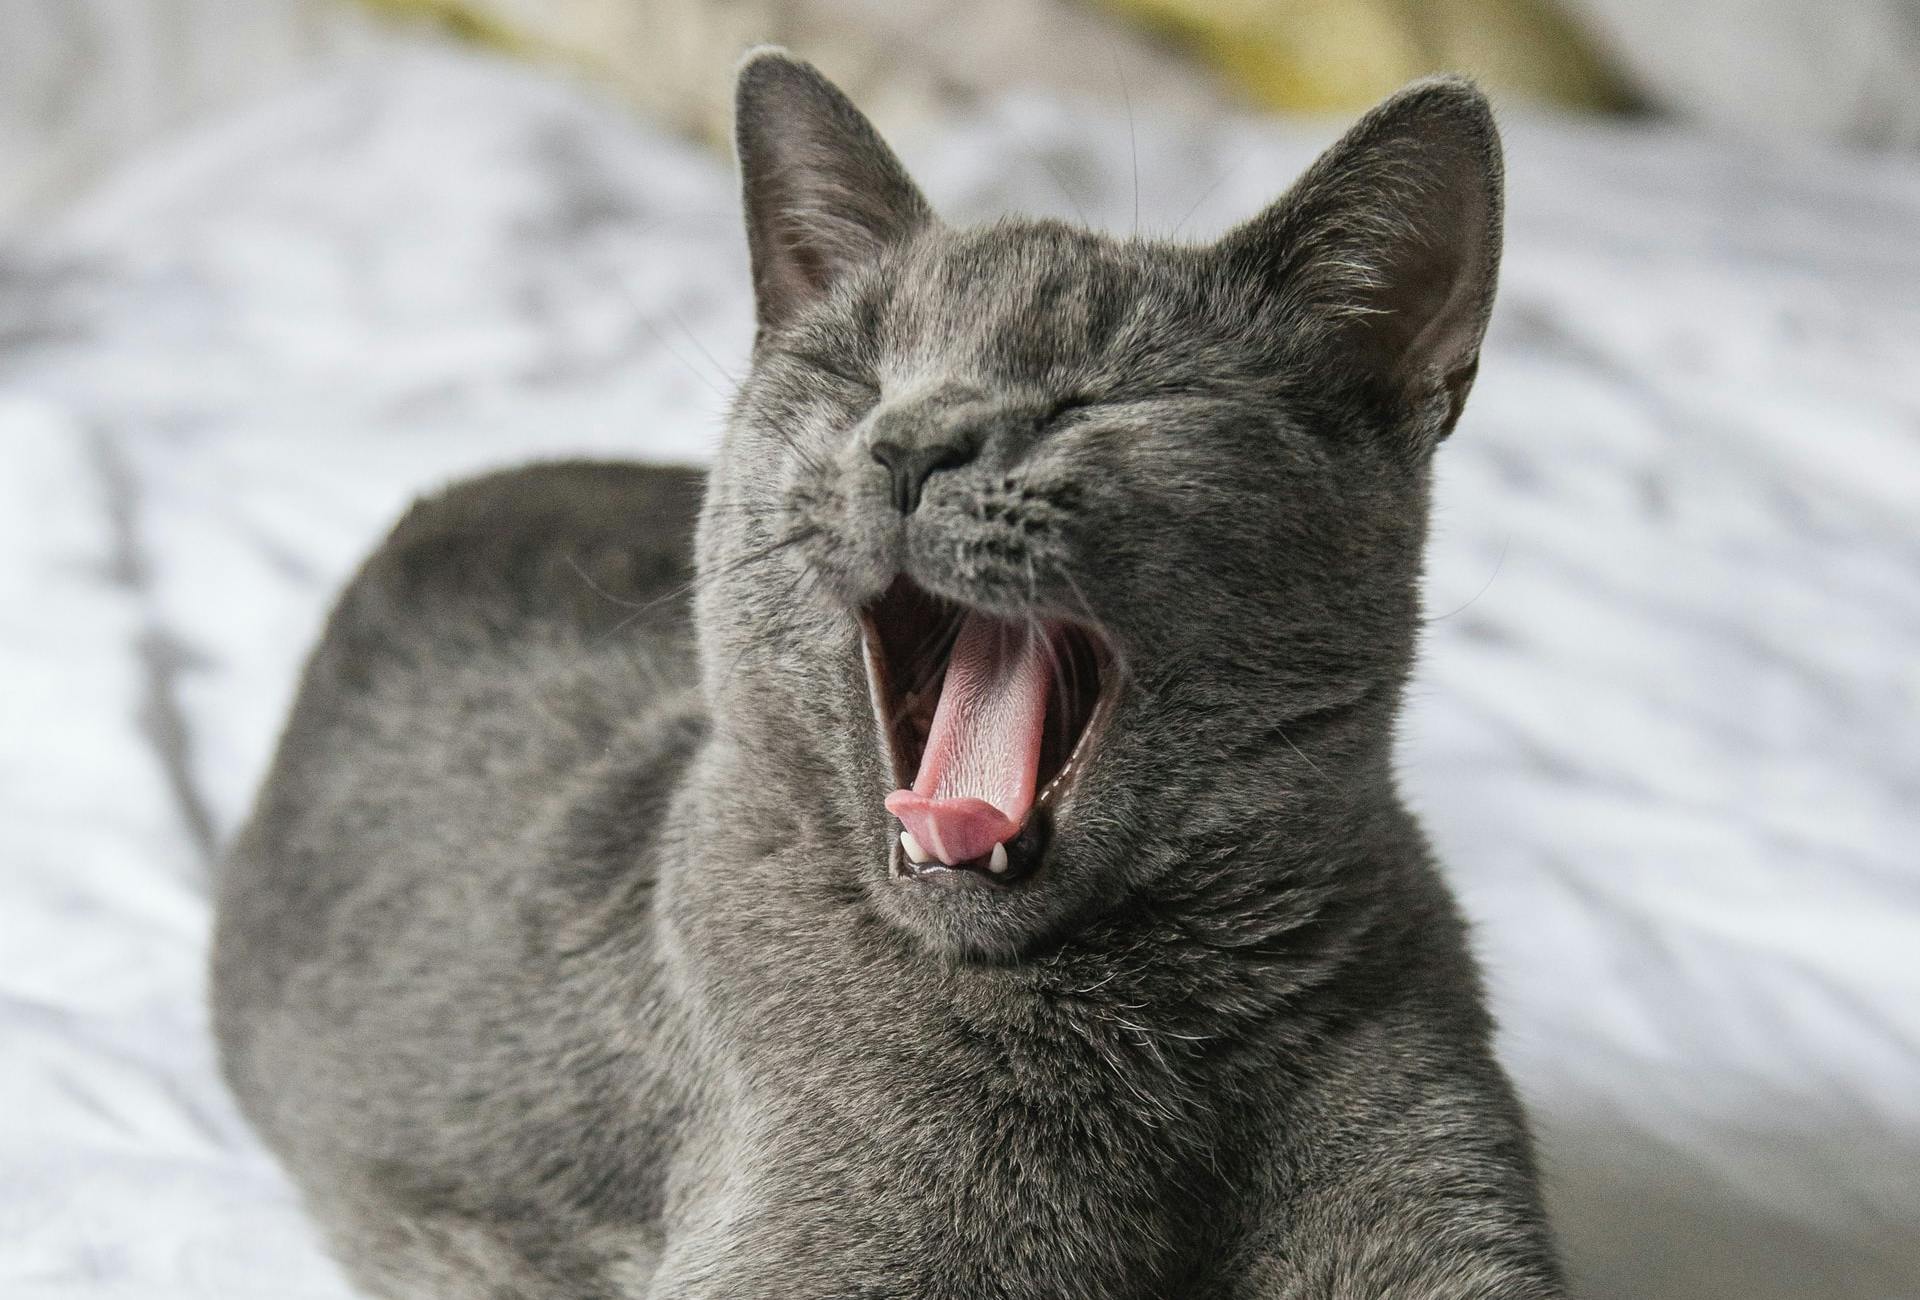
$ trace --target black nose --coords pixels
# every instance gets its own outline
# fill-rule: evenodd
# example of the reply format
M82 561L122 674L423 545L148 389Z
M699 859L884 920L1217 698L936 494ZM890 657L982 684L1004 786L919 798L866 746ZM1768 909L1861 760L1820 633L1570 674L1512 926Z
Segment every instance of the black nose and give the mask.
M873 459L887 469L891 475L893 504L902 515L911 514L918 506L926 480L935 472L960 467L974 460L978 450L977 440L962 433L909 444L891 439L883 439L871 444L870 451Z

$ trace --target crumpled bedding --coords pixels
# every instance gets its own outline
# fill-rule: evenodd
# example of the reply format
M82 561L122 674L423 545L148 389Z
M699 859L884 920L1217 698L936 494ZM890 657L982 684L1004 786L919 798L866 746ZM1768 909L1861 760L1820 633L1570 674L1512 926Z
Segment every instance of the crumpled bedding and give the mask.
M1920 170L1908 159L1772 150L1680 134L1512 118L1508 125L1512 217L1503 292L1474 401L1439 463L1425 658L1405 722L1402 774L1477 925L1509 1062L1530 1104L1579 1296L1657 1300L1920 1297L1920 312ZM10 1297L343 1297L347 1292L217 1081L202 1004L208 873L247 802L330 594L410 497L462 473L538 455L707 456L751 330L729 169L587 95L466 54L383 54L146 157L48 230L0 246L0 1293ZM1150 234L1213 234L1273 196L1335 128L1142 120L1010 99L901 148L944 213L965 220L1016 208Z

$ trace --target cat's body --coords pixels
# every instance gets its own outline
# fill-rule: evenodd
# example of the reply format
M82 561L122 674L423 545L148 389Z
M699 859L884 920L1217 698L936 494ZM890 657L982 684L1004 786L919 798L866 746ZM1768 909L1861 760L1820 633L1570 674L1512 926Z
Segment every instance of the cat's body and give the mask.
M1490 1045L1464 930L1390 775L1391 725L1416 626L1427 454L1457 413L1471 359L1441 352L1411 416L1386 435L1339 367L1298 364L1354 320L1266 330L1252 262L1210 263L1217 251L1114 245L1052 225L938 230L852 110L801 67L764 55L744 72L741 128L763 333L695 540L689 472L592 464L536 467L455 488L415 508L342 597L222 887L214 1003L229 1076L354 1275L374 1295L549 1300L641 1297L1552 1297L1560 1294L1523 1123ZM1098 626L1098 704L1057 799L1042 793L1011 853L918 866L893 847L884 674L868 682L857 611L871 634L898 577L946 599L949 685L969 672L951 638L1004 615ZM1421 112L1485 117L1470 91L1443 86ZM976 815L951 799L912 824L937 834ZM1315 220L1313 177L1275 221ZM1054 683L1035 726L1075 715ZM1307 280L1288 280L1287 312L1312 311Z

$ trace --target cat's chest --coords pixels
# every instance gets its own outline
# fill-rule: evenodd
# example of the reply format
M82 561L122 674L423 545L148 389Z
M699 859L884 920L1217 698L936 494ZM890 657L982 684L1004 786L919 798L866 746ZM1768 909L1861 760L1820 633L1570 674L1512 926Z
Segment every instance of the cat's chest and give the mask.
M710 1226L701 1286L656 1294L977 1300L981 1297L1130 1297L1226 1295L1216 1275L1223 1231L1238 1216L1226 1200L1215 1134L1202 1134L1181 1116L1159 1116L1160 1128L1086 1080L1048 1095L988 1087L972 1076L943 1091L908 1088L902 1080L858 1105L787 1096L731 1119L751 1140L729 1143L725 1173L707 1189L708 1204L687 1218Z
M1102 970L1043 972L939 964L858 933L844 917L828 915L803 948L772 924L701 909L686 916L702 975L712 1077L724 1080L707 1115L701 1184L679 1215L689 1275L706 1280L661 1296L895 1297L930 1300L1047 1296L1061 1299L1228 1295L1212 1283L1223 1245L1240 1235L1251 1124L1235 1118L1231 1096L1177 1040L1157 1033L1149 994Z

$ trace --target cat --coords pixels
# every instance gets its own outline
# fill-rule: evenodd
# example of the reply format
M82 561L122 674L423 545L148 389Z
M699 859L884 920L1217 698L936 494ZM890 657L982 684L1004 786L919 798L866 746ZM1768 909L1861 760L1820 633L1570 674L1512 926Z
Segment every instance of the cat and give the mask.
M858 110L806 63L762 49L738 73L736 127L757 318L755 349L713 471L596 463L543 464L462 483L415 505L345 590L312 657L270 773L220 878L211 999L226 1077L360 1288L390 1300L803 1297L1399 1300L1563 1295L1523 1115L1499 1066L1462 922L1392 775L1393 724L1415 649L1432 460L1471 388L1499 264L1503 165L1487 102L1463 80L1419 82L1368 114L1271 207L1209 246L1115 239L1046 220L949 229Z

